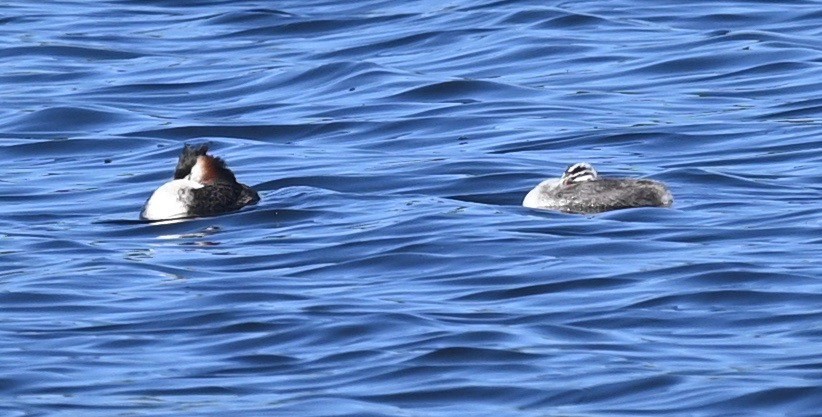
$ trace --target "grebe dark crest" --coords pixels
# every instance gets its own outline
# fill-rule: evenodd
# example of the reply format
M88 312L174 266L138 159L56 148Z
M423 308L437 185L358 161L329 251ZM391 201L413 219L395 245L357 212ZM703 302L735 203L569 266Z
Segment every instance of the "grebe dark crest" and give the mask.
M208 154L207 144L196 147L185 145L176 165L173 180L164 184L153 193L146 203L141 213L141 218L149 220L158 220L215 215L238 210L247 205L256 204L260 199L258 193L250 187L237 181L233 173L222 159Z
M613 210L637 207L670 207L673 202L673 197L665 185L654 180L625 178L601 178L591 164L582 162L571 165L566 169L561 178L553 178L543 181L528 193L521 204L528 208L554 210L572 213L595 213Z

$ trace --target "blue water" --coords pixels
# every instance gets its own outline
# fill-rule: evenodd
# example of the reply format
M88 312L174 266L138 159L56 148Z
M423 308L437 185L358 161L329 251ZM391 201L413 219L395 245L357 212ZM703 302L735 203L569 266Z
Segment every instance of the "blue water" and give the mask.
M821 416L822 402L822 2L679 1L277 1L7 1L0 8L0 387L2 416L341 416ZM137 222L141 205L155 188L170 178L182 143L204 143L227 160L239 179L261 191L261 204L236 213L169 224ZM528 189L577 161L590 161L605 175L653 178L668 183L677 201L672 209L633 209L588 216L532 211L518 205Z

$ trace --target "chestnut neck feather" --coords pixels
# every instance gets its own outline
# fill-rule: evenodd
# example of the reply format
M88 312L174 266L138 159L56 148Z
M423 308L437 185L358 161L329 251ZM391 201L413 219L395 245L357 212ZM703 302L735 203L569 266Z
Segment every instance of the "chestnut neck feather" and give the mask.
M225 163L222 159L208 155L202 155L197 158L197 161L191 171L191 179L198 182L206 185L210 185L219 182L236 183L236 179L233 173L226 167Z

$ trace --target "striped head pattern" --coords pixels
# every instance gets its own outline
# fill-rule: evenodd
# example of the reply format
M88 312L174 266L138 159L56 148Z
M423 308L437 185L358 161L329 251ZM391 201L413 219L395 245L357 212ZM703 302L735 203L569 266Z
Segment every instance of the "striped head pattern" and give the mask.
M570 166L566 169L562 176L561 181L563 185L568 185L576 183L594 180L597 178L597 173L591 164L583 162L577 163Z

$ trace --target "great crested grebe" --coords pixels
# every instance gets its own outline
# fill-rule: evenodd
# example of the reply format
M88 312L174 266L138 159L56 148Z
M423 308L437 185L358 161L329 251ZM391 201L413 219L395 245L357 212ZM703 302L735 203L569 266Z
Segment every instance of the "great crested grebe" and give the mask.
M247 205L256 204L260 199L258 193L250 187L237 181L233 173L222 159L208 154L207 144L196 147L185 145L179 158L174 175L174 179L160 186L147 201L141 213L141 218L149 220L160 220L190 217L215 215L237 210Z
M522 205L528 208L554 210L572 213L595 213L613 210L637 207L670 207L673 202L673 196L664 184L653 180L626 178L607 178L599 177L596 170L590 164L582 162L569 166L561 177L548 179L542 182L529 192L524 199Z

